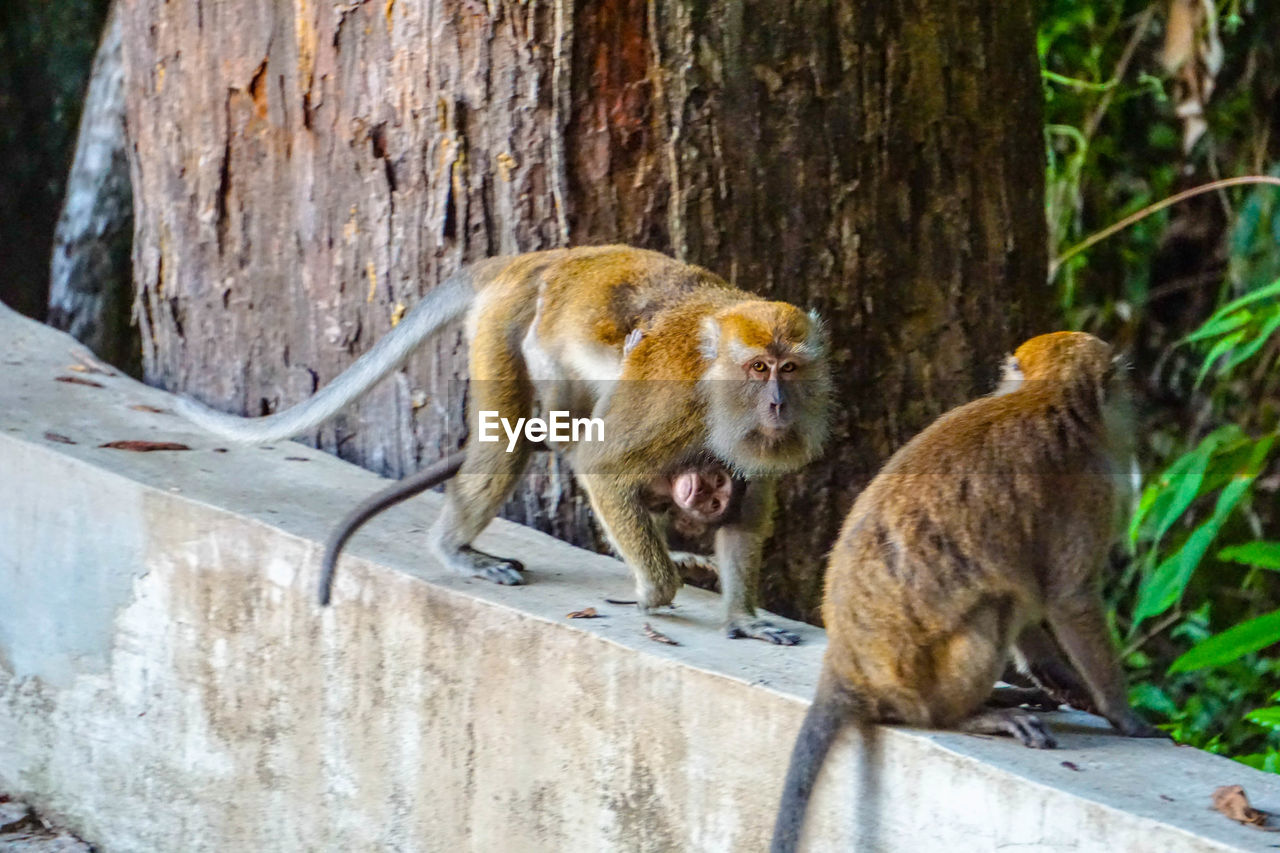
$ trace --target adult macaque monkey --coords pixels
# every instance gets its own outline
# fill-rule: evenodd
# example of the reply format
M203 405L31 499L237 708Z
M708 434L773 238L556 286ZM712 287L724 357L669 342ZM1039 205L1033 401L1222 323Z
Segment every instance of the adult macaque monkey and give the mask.
M816 318L787 303L766 301L733 287L707 271L649 251L609 246L545 251L483 261L461 271L433 290L385 337L315 396L281 413L254 420L225 415L186 400L177 408L185 417L224 437L251 443L278 440L311 430L384 377L436 331L465 314L470 347L469 441L465 461L447 489L446 505L430 537L435 556L455 571L505 584L522 583L515 563L470 547L514 488L533 448L523 436L508 453L506 441L477 441L479 411L494 411L511 422L534 414L535 408L603 419L605 439L563 446L607 535L635 575L639 605L648 610L671 602L682 581L643 499L646 486L658 472L670 472L711 456L748 481L738 519L716 528L715 551L726 606L725 627L730 637L753 637L784 644L797 642L796 635L754 618L754 597L761 547L771 528L774 477L797 469L814 457L825 440L830 389L824 329ZM630 332L643 328L645 333L624 360L621 353Z
M1123 478L1122 437L1109 423L1112 351L1104 342L1084 333L1056 333L1030 339L1013 354L999 392L948 412L899 450L855 501L828 560L822 612L829 639L816 696L802 726L791 757L771 849L775 853L795 850L817 772L844 722L882 722L1012 735L1029 747L1053 748L1054 740L1031 712L992 700L992 688L1012 654L1029 673L1056 671L1081 677L1097 711L1125 736L1162 736L1128 708L1124 675L1112 650L1096 581L1114 535L1117 482ZM1073 665L1045 659L1059 646Z
M659 517L658 523L667 522L682 536L692 538L703 536L713 526L731 521L731 512L738 504L743 489L737 489L729 472L717 463L702 463L677 470L673 474L657 477L645 486L642 501L648 510ZM337 560L346 542L369 520L381 512L447 481L457 473L465 459L466 451L456 451L421 470L396 482L362 502L343 519L326 540L318 589L319 603L324 607L330 603L332 582ZM509 560L520 569L519 561Z

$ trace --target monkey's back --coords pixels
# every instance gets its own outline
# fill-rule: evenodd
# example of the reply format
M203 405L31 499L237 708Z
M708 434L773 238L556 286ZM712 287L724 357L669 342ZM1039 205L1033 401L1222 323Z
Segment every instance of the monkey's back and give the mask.
M1104 455L1098 452L1101 415L1067 386L1033 383L1006 395L977 399L944 415L896 452L856 501L830 554L823 610L831 647L827 658L846 682L871 695L896 696L900 706L914 695L926 706L948 644L990 615L993 645L1005 644L1026 623L1037 618L1064 572L1072 581L1092 571L1107 542L1097 534L1099 516L1110 517L1113 492ZM971 703L976 692L943 705ZM907 722L946 724L936 718ZM961 715L973 709L955 708L948 712Z

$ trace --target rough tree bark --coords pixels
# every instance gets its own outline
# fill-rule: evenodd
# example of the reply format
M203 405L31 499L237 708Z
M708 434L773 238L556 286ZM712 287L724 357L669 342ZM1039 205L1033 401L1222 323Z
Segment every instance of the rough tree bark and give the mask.
M131 326L132 284L129 264L132 244L132 201L127 154L124 87L119 6L115 4L109 12L90 76L65 196L54 234L49 274L49 323L70 333L102 357L135 374L140 370L140 344L136 330Z
M709 267L747 289L820 309L833 328L839 396L833 440L825 458L788 483L765 584L772 608L813 616L824 554L853 495L890 451L942 410L982 389L1003 352L1046 321L1040 89L1030 0L874 0L862 3L639 0L495 2L403 0L338 5L237 0L126 0L125 47L136 200L135 279L147 378L231 410L265 413L309 395L389 329L398 312L460 263L492 254L613 240L651 247ZM316 437L320 445L388 474L403 475L458 443L465 353L457 331L437 339L401 373ZM574 541L596 543L585 503L549 460L507 507L508 515Z

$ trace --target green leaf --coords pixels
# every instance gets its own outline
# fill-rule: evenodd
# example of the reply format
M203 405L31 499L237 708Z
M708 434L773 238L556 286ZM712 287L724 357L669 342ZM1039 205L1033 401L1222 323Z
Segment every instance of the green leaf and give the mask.
M1264 726L1273 730L1280 730L1280 706L1274 706L1274 707L1260 708L1246 714L1246 719Z
M1271 336L1280 326L1280 310L1276 310L1249 342L1234 353L1224 366L1222 371L1225 373L1230 371L1253 356L1269 341Z
M1280 609L1271 613L1248 620L1208 639L1194 647L1174 661L1169 670L1171 674L1217 665L1235 660L1246 654L1257 651L1280 641Z
M1229 424L1212 432L1202 440L1195 449L1175 460L1160 476L1157 483L1159 491L1153 498L1150 511L1157 519L1154 539L1159 541L1173 524L1186 510L1192 501L1202 493L1204 479L1210 460L1222 445L1240 441L1243 437L1243 432L1237 424Z
M1208 320L1197 329L1182 339L1179 343L1186 344L1217 336L1238 328L1248 323L1252 316L1249 312L1244 311L1235 313L1220 317L1216 315Z
M1158 498L1161 494L1161 489L1155 485L1149 485L1144 488L1129 525L1129 539L1131 543L1136 543L1139 538L1142 524Z
M1193 386L1198 388L1217 362L1224 354L1233 350L1236 346L1245 336L1245 330L1240 330L1218 340L1205 357Z
M1211 517L1197 527L1178 551L1161 563L1143 582L1140 588L1133 618L1134 627L1144 619L1162 613L1180 598L1196 569L1230 513L1252 484L1254 477L1236 477L1220 493Z
M1215 557L1220 560L1269 569L1280 570L1280 542L1272 541L1255 541L1222 549Z
M1209 462L1213 447L1203 443L1192 453L1187 468L1170 479L1168 489L1171 498L1156 520L1155 540L1160 541L1171 527L1182 515L1199 494Z
M1226 315L1244 306L1260 300L1274 296L1280 296L1280 279L1270 284L1234 300L1215 312L1214 317Z

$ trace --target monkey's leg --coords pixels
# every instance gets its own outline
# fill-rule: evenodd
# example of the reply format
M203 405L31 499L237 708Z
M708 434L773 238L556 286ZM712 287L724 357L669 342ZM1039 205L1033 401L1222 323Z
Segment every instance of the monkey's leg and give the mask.
M1168 737L1165 733L1145 722L1128 706L1125 677L1110 643L1102 603L1096 592L1087 592L1050 602L1048 622L1054 636L1088 686L1099 713L1124 735L1134 737Z
M504 585L520 585L524 582L519 572L523 567L518 561L487 554L471 547L471 543L496 515L522 475L534 446L522 437L509 452L507 440L480 442L477 413L491 410L506 418L528 416L532 410L533 388L524 372L522 357L499 331L497 321L480 322L471 345L469 417L472 427L466 450L466 458L458 473L446 488L446 505L433 530L431 540L434 553L446 566L463 575L483 578Z
M725 632L729 638L754 638L781 645L794 645L800 642L799 635L756 617L755 608L763 546L771 531L775 499L775 483L771 480L757 480L747 485L739 520L717 528L715 536L715 556L725 608Z
M635 578L637 603L645 612L671 603L683 582L677 567L670 557L664 536L640 498L638 487L605 473L582 473L578 479L586 489L594 514L614 548L631 569Z
M531 448L523 442L507 454L504 443L489 444L470 441L467 448L467 457L459 473L447 486L445 507L434 527L431 538L434 555L452 570L463 575L482 578L504 585L524 584L520 571L524 567L517 560L498 557L473 548L470 544L496 515L502 504L514 488L528 460Z
M934 673L934 687L926 694L932 723L941 727L953 726L959 730L972 733L1012 735L1026 746L1034 748L1054 748L1055 742L1037 716L1005 699L1024 699L1028 694L1015 688L992 692L991 686L1002 671L1007 661L1011 637L1014 603L1005 596L989 596L983 598L956 620L952 633L927 649Z
M1034 624L1026 627L1016 642L1016 656L1019 669L1027 674L1035 683L1060 704L1064 704L1093 713L1099 713L1087 684L1063 657L1054 639L1042 625Z

